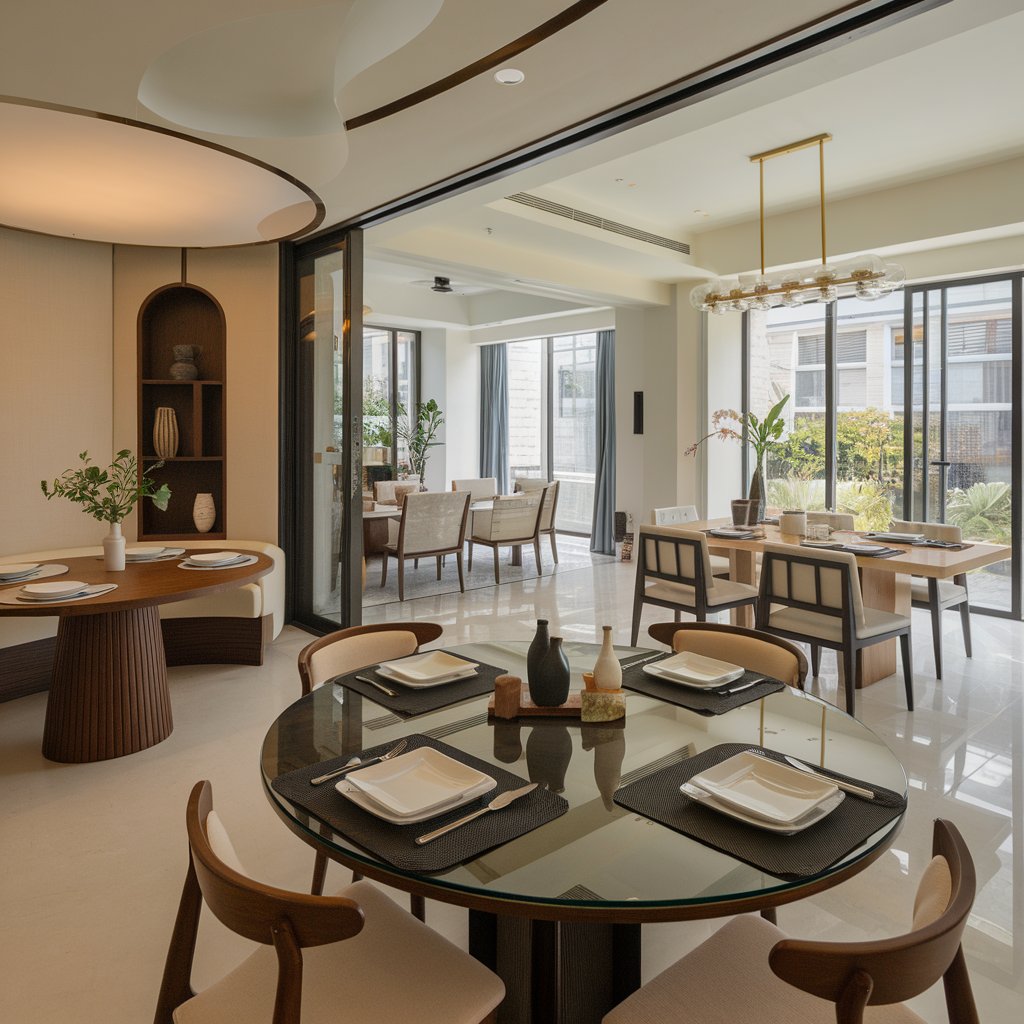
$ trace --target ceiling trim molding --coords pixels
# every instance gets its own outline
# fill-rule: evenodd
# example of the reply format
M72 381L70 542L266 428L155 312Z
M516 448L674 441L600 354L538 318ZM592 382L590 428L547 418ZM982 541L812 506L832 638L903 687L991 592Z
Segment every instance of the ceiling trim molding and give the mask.
M386 118L448 91L485 72L496 68L574 23L604 4L608 0L577 0L573 4L555 16L500 48L460 69L402 97L345 121L345 129L352 130Z

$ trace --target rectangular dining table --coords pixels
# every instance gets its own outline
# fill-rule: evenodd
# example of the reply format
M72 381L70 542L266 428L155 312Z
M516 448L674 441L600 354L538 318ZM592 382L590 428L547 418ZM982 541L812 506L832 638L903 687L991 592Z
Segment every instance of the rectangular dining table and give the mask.
M911 608L910 581L912 576L946 580L1008 559L1012 556L1010 546L967 541L961 550L894 544L886 544L901 553L892 557L857 556L863 600L866 607L909 615ZM730 579L756 586L756 555L764 549L765 542L800 544L801 536L781 533L779 526L764 524L753 528L764 535L747 540L708 535L708 544L713 553L727 555L730 560ZM897 644L893 639L862 649L858 657L857 687L863 687L896 673ZM689 523L679 529L706 532L713 529L733 526L731 520L723 518ZM753 626L752 608L746 607L732 611L733 622L740 625Z

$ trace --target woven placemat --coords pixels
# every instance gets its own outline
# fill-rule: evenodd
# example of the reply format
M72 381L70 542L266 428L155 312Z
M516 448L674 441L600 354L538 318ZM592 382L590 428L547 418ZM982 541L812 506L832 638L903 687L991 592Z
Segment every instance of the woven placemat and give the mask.
M649 675L643 671L644 666L640 664L624 669L621 687L706 716L720 715L784 689L785 684L775 679L765 678L763 674L746 671L743 676L723 686L722 689L729 689L757 679L765 680L739 693L725 694L720 692L696 690ZM674 656L669 653L665 657Z
M334 677L331 682L355 691L397 714L407 718L426 713L456 704L465 700L494 692L495 678L506 673L506 669L479 662L477 674L467 679L424 689L410 688L380 675L371 667ZM396 693L396 697L392 698L368 683L356 679L357 674L376 680Z
M416 846L414 839L484 806L502 792L522 787L528 780L461 751L443 742L424 735L415 734L408 737L408 751L423 747L430 747L494 778L498 785L485 796L424 822L395 826L363 810L337 792L334 781L312 787L309 780L347 763L348 758L342 757L304 767L274 779L271 784L275 791L320 819L337 833L399 869L421 873L441 872L527 833L565 813L569 807L565 798L540 787L501 810L489 813L423 846ZM360 752L367 759L385 751L394 745L394 740Z
M678 788L692 777L747 749L785 764L783 755L750 744L720 744L684 761L649 774L617 791L613 800L618 804L779 878L792 880L816 876L860 846L875 832L901 815L907 807L906 799L896 792L824 769L821 773L868 787L876 793L876 800L867 800L848 794L834 811L801 833L788 836L765 831L720 814L684 796Z

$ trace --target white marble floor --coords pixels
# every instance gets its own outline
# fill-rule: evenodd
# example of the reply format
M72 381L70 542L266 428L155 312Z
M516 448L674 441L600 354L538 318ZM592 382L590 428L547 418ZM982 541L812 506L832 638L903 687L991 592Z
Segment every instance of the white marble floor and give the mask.
M299 693L294 658L309 637L288 628L274 645L264 666L178 668L170 671L176 728L167 742L129 758L72 767L46 762L39 753L45 700L43 694L0 705L0 865L0 955L5 983L0 986L0 1019L7 1024L137 1024L151 1018L186 861L183 812L189 788L201 777L213 781L216 804L252 874L301 891L309 884L311 853L280 824L262 793L256 757L267 726ZM914 618L918 711L907 713L898 676L861 692L858 714L892 746L907 768L913 790L906 824L890 853L844 886L780 911L780 924L795 935L849 939L894 935L907 919L918 867L927 861L932 819L947 816L961 827L978 863L979 891L964 943L983 1022L995 1024L1020 1020L1024 1014L1024 715L1022 676L1024 626L976 615L974 659L963 658L956 615L946 621L946 680L934 681L928 618ZM633 567L611 563L510 585L371 609L380 619L421 618L442 622L449 642L486 637L529 638L537 617L547 617L568 639L597 640L601 623L614 623L618 642L628 642ZM715 923L656 926L645 930L644 973L651 976L712 931ZM194 970L198 987L207 984L244 955L248 946L205 918ZM428 922L460 943L466 942L463 912L430 903ZM940 989L914 1002L928 1022L945 1020ZM835 661L826 654L820 693L836 699ZM346 873L332 866L327 885L343 885ZM652 608L644 623L663 618Z

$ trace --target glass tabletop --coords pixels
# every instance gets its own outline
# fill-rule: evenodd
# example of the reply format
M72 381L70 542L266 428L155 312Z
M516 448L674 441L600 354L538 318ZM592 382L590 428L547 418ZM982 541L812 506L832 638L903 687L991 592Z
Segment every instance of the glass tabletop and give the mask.
M287 708L267 732L262 751L262 772L267 795L291 826L341 854L346 863L384 870L399 883L403 875L434 887L438 899L468 897L574 906L683 906L747 898L800 887L842 872L888 845L899 829L902 817L883 827L852 853L813 879L786 882L613 803L614 791L654 769L726 742L759 745L906 794L906 774L889 748L863 724L827 702L790 688L719 716L708 717L638 694L628 692L625 724L584 724L576 719L552 718L488 719L486 696L404 720L371 700L337 685L325 684ZM269 787L272 779L293 770L416 733L425 733L478 758L549 787L567 800L570 810L560 818L442 874L418 875L400 871L337 834ZM445 648L461 656L499 666L525 679L527 642L488 642ZM565 643L573 674L572 688L582 687L581 672L591 670L600 647L594 644ZM642 653L638 648L616 647L620 661Z

